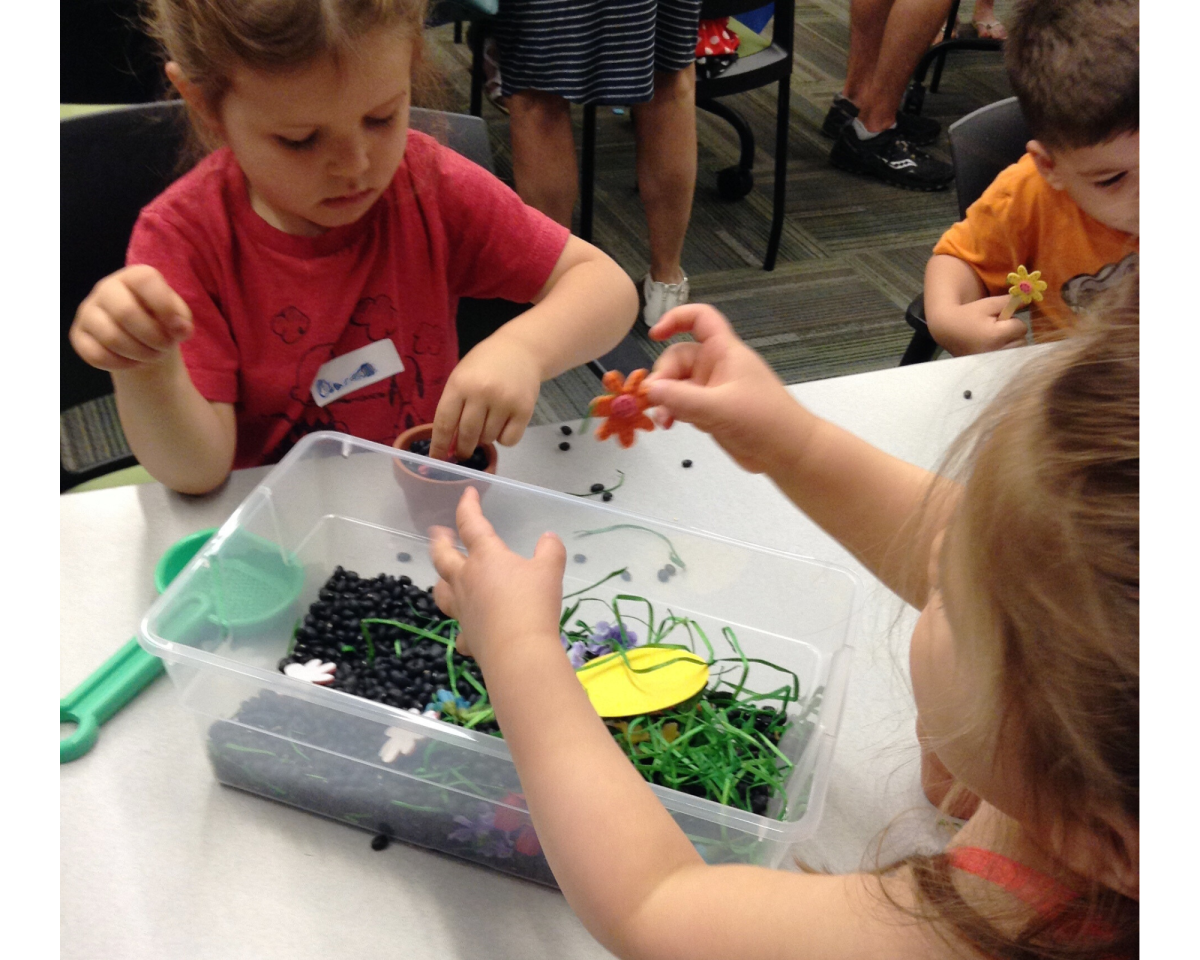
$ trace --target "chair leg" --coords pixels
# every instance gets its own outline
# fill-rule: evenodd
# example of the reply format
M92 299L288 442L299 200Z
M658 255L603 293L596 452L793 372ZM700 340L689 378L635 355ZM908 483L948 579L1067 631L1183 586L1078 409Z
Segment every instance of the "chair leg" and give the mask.
M787 172L788 143L790 112L790 75L782 78L779 82L777 109L774 194L771 231L769 237L763 270L770 271L774 269L781 238L785 208Z
M940 348L936 341L932 338L927 329L916 329L907 347L899 365L902 366L931 361Z
M750 174L753 169L756 146L753 131L744 118L720 100L697 100L696 107L701 109L728 122L738 134L739 139L740 153L738 167Z
M462 43L463 39L463 21L458 19L454 20L454 27L453 42L457 45Z
M472 51L470 101L469 112L474 116L482 116L482 93L485 80L483 48L487 33L481 21L475 21L468 31L468 40Z
M580 169L580 225L579 236L588 242L592 241L595 166L596 104L584 104L583 110L582 139Z

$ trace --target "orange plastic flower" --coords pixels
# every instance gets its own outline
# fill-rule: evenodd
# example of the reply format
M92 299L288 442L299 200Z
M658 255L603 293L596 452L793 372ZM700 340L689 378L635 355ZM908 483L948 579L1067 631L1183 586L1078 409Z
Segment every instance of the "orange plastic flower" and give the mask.
M642 384L648 370L639 369L630 373L627 380L619 371L611 370L605 373L602 382L608 394L595 398L591 405L591 415L606 418L596 431L596 439L603 440L615 434L622 447L628 448L633 445L637 428L648 431L654 430L654 422L643 412L650 405L646 395L648 389Z

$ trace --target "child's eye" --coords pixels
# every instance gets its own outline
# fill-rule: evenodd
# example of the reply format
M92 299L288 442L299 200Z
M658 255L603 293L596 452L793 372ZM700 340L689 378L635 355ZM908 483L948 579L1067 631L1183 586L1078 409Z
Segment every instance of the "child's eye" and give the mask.
M369 116L364 119L366 126L374 128L382 128L392 125L396 118L397 114L393 113L385 117L373 117Z
M311 147L316 143L317 135L315 131L303 139L297 140L278 135L275 136L276 141L286 148L292 150L303 150Z
M1114 186L1123 180L1126 175L1125 170L1107 179L1097 182L1096 186L1100 188L1106 188Z

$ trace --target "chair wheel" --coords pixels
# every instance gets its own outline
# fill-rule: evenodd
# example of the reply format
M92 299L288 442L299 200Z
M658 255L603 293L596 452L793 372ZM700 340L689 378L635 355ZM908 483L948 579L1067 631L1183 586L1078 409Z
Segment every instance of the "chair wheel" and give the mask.
M753 188L754 182L752 173L738 166L734 166L718 171L717 176L717 188L720 198L728 200L740 200L749 194Z

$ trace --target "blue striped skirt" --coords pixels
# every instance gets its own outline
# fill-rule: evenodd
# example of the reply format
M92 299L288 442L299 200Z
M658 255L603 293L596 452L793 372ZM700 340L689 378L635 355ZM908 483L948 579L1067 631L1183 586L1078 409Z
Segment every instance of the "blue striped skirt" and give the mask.
M499 14L493 25L499 48L502 92L505 97L526 89L557 94L572 102L621 105L648 102L654 94L654 71L678 72L694 62L701 0L499 0Z

